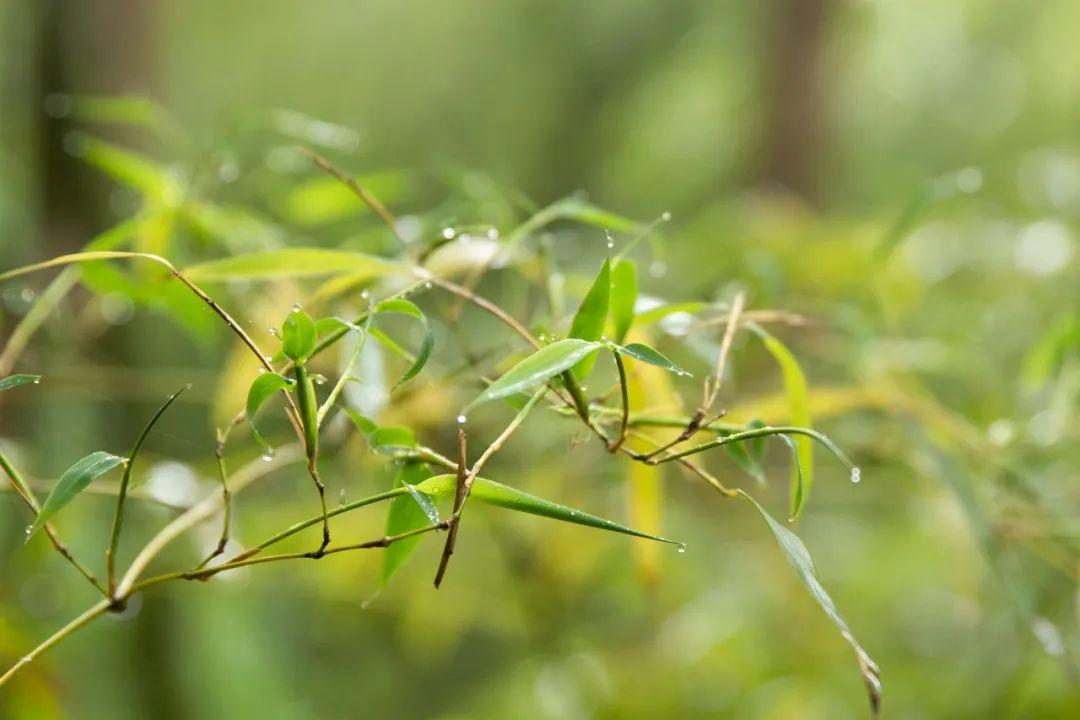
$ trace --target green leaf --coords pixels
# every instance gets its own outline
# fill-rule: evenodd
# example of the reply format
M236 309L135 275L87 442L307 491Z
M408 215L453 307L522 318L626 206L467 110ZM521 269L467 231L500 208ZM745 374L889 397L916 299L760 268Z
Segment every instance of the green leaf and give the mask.
M603 518L585 512L536 497L521 491L481 477L476 477L472 489L471 498L482 503L529 514L546 517L564 522L576 524L677 545L682 545L672 540L642 532ZM456 475L446 474L431 478L418 485L416 489L427 495L435 497L452 494L456 486Z
M695 314L710 307L710 303L695 301L690 302L676 303L667 304L635 314L635 325L640 327L650 325L660 321L664 318L676 313L680 313Z
M621 354L645 363L656 366L682 376L690 376L691 373L679 367L661 353L647 345L640 343L631 343L625 346L613 345L614 349Z
M868 691L872 708L876 717L880 707L882 687L879 668L857 641L846 622L840 614L833 601L819 581L809 552L798 536L774 520L754 498L742 491L738 491L754 505L773 533L788 562L793 566L804 585L829 618L840 631L841 635L851 646L855 652L863 679Z
M37 384L42 376L33 374L15 374L0 379L0 392L4 391L26 384Z
M318 332L314 320L302 308L296 307L288 316L282 327L282 349L286 357L300 364L308 358L315 348L318 337Z
M385 535L392 536L439 522L438 514L430 497L413 487L432 476L429 466L423 463L407 463L398 470L394 482L394 488L405 487L412 496L400 496L393 499L388 510ZM411 554L422 538L418 535L400 540L388 546L383 554L380 583L384 586Z
M320 225L354 217L358 214L368 212L367 206L350 188L334 177L318 177L299 184L285 196L283 210L285 217L298 225L311 226ZM360 175L356 177L357 182L383 202L392 204L401 198L406 188L406 175L400 172L385 172Z
M410 428L403 426L380 426L367 435L372 451L383 454L392 454L406 450L413 450L416 446L415 435Z
M805 428L811 428L811 419L809 409L809 396L806 378L797 360L784 344L755 324L749 322L747 327L760 337L765 347L780 366L784 387L788 400L791 424ZM791 517L796 518L808 499L813 483L813 441L808 437L800 437L795 440L798 446L799 464L792 469L790 486Z
M370 435L378 429L378 425L368 418L360 414L353 409L346 406L344 409L348 416L362 433L370 438Z
M481 403L509 396L535 387L571 368L584 358L596 351L603 344L579 339L564 339L541 348L514 366L492 384L471 403L465 408L466 412Z
M183 190L180 182L167 168L144 156L94 138L80 136L79 149L81 158L89 164L95 166L118 182L154 200L166 205L174 205L179 204Z
M617 232L634 232L640 228L640 224L633 220L607 210L575 197L570 197L559 201L552 207L557 217L576 221Z
M163 140L175 143L184 140L183 131L173 116L162 106L145 97L135 96L116 96L64 95L60 99L66 105L58 115L80 122L116 125L125 125L144 128L155 133Z
M355 252L317 248L288 248L233 256L190 266L183 273L194 282L215 282L240 279L247 280L293 277L308 277L347 274L368 279L386 276L403 268L387 260L374 256Z
M249 388L246 405L246 416L254 437L261 446L270 447L258 431L254 422L255 414L268 398L278 392L292 387L296 381L279 374L267 372L259 375Z
M765 482L764 467L765 437L757 437L742 443L733 443L722 446L734 462L745 472L759 482ZM762 421L756 419L747 424L747 430L759 429L766 426Z
M602 337L607 320L611 290L611 281L610 260L605 260L599 274L577 310L567 337L597 342ZM591 372L596 360L596 355L585 358L574 367L573 372L576 379L583 380Z
M395 384L394 389L416 376L423 368L430 357L434 342L434 335L426 316L414 303L403 299L390 299L379 302L374 309L375 314L391 313L402 314L418 319L422 323L424 335L420 347L412 364Z
M94 480L110 470L124 463L124 458L102 451L97 451L81 459L64 472L57 484L43 504L33 523L27 532L27 541L54 515L65 506Z
M634 310L638 293L638 282L636 264L629 260L620 260L615 262L611 270L611 281L610 314L613 327L613 341L622 344L634 321Z

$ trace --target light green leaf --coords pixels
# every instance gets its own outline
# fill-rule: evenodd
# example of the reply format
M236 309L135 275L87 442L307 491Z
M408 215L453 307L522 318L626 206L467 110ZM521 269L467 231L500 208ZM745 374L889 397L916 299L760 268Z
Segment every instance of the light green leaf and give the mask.
M633 220L604 209L578 198L570 197L559 201L553 206L555 215L561 218L572 220L617 232L632 232L640 228L640 224Z
M602 337L607 320L611 290L611 281L610 260L605 260L599 274L577 310L567 337L597 342ZM585 358L572 369L576 379L583 380L591 372L597 357L593 355Z
M279 391L287 389L294 385L295 381L279 374L267 372L259 375L249 388L246 405L246 417L255 438L259 444L265 447L269 446L258 431L254 422L255 415L258 410L267 399Z
M439 522L438 514L430 497L413 487L431 477L431 471L425 463L407 463L398 470L394 483L395 488L405 487L412 496L400 496L393 499L388 510L385 535L393 536ZM423 537L419 535L400 540L388 546L383 554L380 583L384 586L411 554Z
M572 338L561 340L541 348L514 366L492 384L471 403L466 408L466 412L481 403L509 396L535 387L569 369L602 346L601 343Z
M318 332L314 320L301 308L297 307L288 316L282 327L282 350L285 356L297 363L301 363L308 358L315 348L318 337Z
M124 458L102 451L97 451L81 459L64 472L57 484L43 504L33 523L27 532L27 540L43 526L54 515L65 506L94 480L110 470L124 463Z
M385 426L374 429L368 436L369 443L373 451L383 454L392 454L406 450L413 450L416 445L415 435L410 428L403 426Z
M667 304L648 310L636 314L634 324L639 327L647 326L658 322L664 318L676 313L681 313L694 314L702 311L710 307L709 303L694 301L691 302L675 303Z
M318 177L299 184L284 197L283 213L287 219L299 225L314 226L349 218L368 211L366 205L350 188L334 177ZM359 184L385 203L393 203L402 197L406 186L404 172L385 172L360 175L355 178Z
M585 512L536 497L521 491L478 476L474 482L470 497L479 502L519 512L546 517L561 521L658 541L666 543L680 545L676 541L642 532L603 518ZM430 496L439 497L452 494L456 486L456 475L446 474L431 478L418 485L416 489Z
M613 338L615 342L622 343L633 324L634 318L634 310L638 293L638 281L636 264L630 260L620 260L615 262L611 270L611 283L610 314L613 327Z
M794 567L800 579L811 595L838 629L843 637L851 646L855 652L862 676L868 691L873 712L876 716L880 708L882 687L879 668L858 642L832 600L816 576L816 572L809 552L798 536L772 518L756 500L744 492L738 491L754 505L773 533L788 562Z
M731 443L722 446L734 462L745 472L759 482L765 482L764 466L765 436L750 439L744 443ZM748 431L765 427L761 420L754 420L746 425Z
M0 379L0 392L4 391L26 384L37 384L42 376L33 374L15 374Z
M682 376L690 376L691 373L679 367L658 351L643 343L631 343L625 346L613 344L612 347L621 354L645 363L656 366Z
M239 279L248 280L293 277L308 277L347 274L368 279L386 276L403 268L387 260L374 256L355 252L317 248L287 248L277 250L233 256L191 266L183 272L194 282L215 282Z
M788 400L791 424L805 428L811 428L811 419L809 409L809 398L806 378L797 360L784 344L756 324L748 323L747 327L760 337L765 347L780 366L784 387ZM808 499L813 485L813 441L808 437L800 437L794 440L798 446L799 464L792 469L790 494L791 500L791 517L796 518Z
M353 409L346 406L344 410L348 416L365 436L369 436L378 429L378 425L368 418L362 415Z
M395 384L395 389L417 375L427 363L434 345L434 335L427 318L421 310L412 302L402 299L388 299L377 304L374 309L375 314L390 313L403 314L417 319L422 323L424 335L419 349L412 364Z
M176 176L165 167L146 157L134 152L91 137L80 137L79 148L83 160L99 169L120 183L136 191L165 205L175 205L179 203L183 190Z

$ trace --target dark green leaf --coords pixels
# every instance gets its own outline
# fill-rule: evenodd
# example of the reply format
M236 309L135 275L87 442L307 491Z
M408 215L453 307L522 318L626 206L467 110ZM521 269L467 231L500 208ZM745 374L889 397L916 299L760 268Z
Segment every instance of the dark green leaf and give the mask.
M64 472L57 484L43 504L33 523L26 533L28 539L95 479L112 469L124 463L124 458L102 451L97 451L81 459Z
M665 356L647 345L640 343L631 343L625 346L614 345L615 350L621 354L664 369L682 376L691 376L689 372L680 368Z
M394 388L398 387L414 377L423 369L429 359L434 343L434 335L427 318L421 310L412 302L402 299L389 299L378 303L373 311L378 314L387 313L403 314L417 319L422 323L424 335L421 345L412 364L395 384Z
M622 344L634 321L634 310L638 293L638 284L636 264L629 260L619 260L613 266L611 272L611 285L610 312L613 329L613 338L615 342Z
M421 463L407 463L398 470L393 487L406 487L412 497L400 496L392 500L388 511L385 535L393 536L439 522L438 515L429 496L413 487L432 476L428 465ZM381 573L381 584L385 585L397 570L411 554L422 538L418 535L400 540L388 546L383 554ZM430 511L434 512L434 520Z
M611 293L610 260L605 260L599 274L577 310L567 337L597 342L602 337L607 319ZM596 360L596 355L584 357L573 369L574 376L581 381L591 372Z
M259 375L249 388L246 405L246 417L256 440L264 447L269 446L258 431L254 422L254 416L263 403L270 397L280 391L292 387L296 381L278 374L266 372Z
M316 345L318 337L317 330L313 319L304 311L297 306L288 316L282 327L282 349L286 357L296 362L301 363L309 357Z
M7 390L26 384L37 384L40 380L41 375L29 374L15 374L0 379L0 392Z
M471 403L467 406L466 411L484 402L509 396L535 387L567 370L601 347L600 343L577 339L565 339L541 348L517 364L493 383Z
M810 554L798 536L774 520L754 498L739 490L751 502L752 502L768 525L788 561L795 569L801 581L829 618L840 631L842 636L851 646L855 652L863 679L868 691L872 707L876 716L880 705L882 688L879 668L857 641L829 595L816 577L816 572Z

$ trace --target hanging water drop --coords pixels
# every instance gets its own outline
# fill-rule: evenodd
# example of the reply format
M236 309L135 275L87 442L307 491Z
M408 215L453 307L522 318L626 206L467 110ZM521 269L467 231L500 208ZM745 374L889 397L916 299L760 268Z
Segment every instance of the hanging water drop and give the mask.
M370 297L369 291L367 290L363 290L360 295L361 299L366 300Z
M301 303L297 300L292 307L292 312L296 313L301 311L302 307Z
M270 326L268 329L269 334L276 338L280 338L280 333L278 329L274 326Z
M447 240L452 240L456 235L456 230L452 227L445 227L442 232L442 237Z
M343 506L346 504L346 491L343 486L339 491L339 504Z
M858 484L861 480L861 469L858 467L853 467L851 471L850 478L852 483Z
M456 420L459 425L464 425L467 421L467 417L463 414L458 416L457 416Z
M32 525L28 525L25 529L25 534L28 538L31 534L33 529Z
M36 377L32 382L36 385L36 384L40 384L40 377Z
M685 544L686 543L680 543L677 547L677 551L679 554L683 554L686 552L687 548Z
M321 374L313 374L311 377L314 384L319 385L323 385L327 382L327 378Z
M661 220L664 222L669 222L672 218L672 214L668 211L664 211L661 216Z
M607 247L609 250L614 248L615 243L611 233L605 230L605 233L607 241Z
M271 447L267 447L264 451L260 457L262 461L266 462L270 462L274 459L275 455L275 450Z

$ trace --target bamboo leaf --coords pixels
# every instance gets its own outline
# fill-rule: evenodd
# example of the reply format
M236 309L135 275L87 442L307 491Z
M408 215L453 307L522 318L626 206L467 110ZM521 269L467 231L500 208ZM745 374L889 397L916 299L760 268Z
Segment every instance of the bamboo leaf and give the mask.
M691 376L691 373L679 367L658 351L643 343L631 343L625 346L613 345L614 349L621 354L674 373L681 376Z
M27 540L94 480L110 470L124 463L124 458L102 451L97 451L81 459L64 472L57 484L43 504L33 523L27 532Z
M607 320L611 291L611 279L610 260L605 260L598 275L574 316L568 337L592 341L601 340ZM583 380L591 372L596 360L596 356L587 356L572 369L576 379Z
M255 438L259 444L265 447L270 447L258 431L254 422L255 415L260 407L273 395L278 392L292 387L296 381L279 374L266 372L259 375L249 388L246 405L246 417Z
M709 303L697 301L673 303L663 305L636 313L634 322L634 326L641 327L653 324L673 314L680 313L695 314L710 307Z
M750 323L746 326L757 334L780 367L790 412L791 424L805 428L811 428L811 421L807 382L803 370L794 356L783 343L756 324ZM800 437L794 440L798 446L799 465L792 469L790 486L791 510L791 517L796 518L808 499L813 485L813 441L808 437Z
M682 546L678 542L658 536L649 534L585 512L536 497L516 489L481 477L476 477L472 489L471 498L482 503L529 514L546 517L560 521ZM456 486L456 475L446 474L431 478L418 485L416 489L425 494L434 497L440 497L451 494Z
M321 225L356 216L368 212L367 207L351 189L334 177L317 177L298 185L285 196L282 211L287 218L297 224L307 226ZM356 177L358 183L385 203L393 204L402 197L406 189L406 175L401 172L385 172L360 175Z
M407 463L398 470L394 483L394 488L405 487L412 497L400 496L393 499L388 510L385 535L392 536L439 522L438 514L430 497L414 487L432 476L430 469L425 463ZM380 582L385 585L411 554L422 538L418 535L400 540L387 547L383 555Z
M555 216L618 232L634 232L640 228L640 224L635 221L602 208L575 197L570 197L559 201L553 206Z
M88 137L81 137L79 147L81 159L94 166L120 183L146 196L167 205L174 205L179 202L182 191L180 182L167 168L142 155L97 139Z
M373 310L376 314L389 313L403 314L421 321L423 328L424 335L419 349L411 365L402 376L394 385L395 389L417 375L427 363L434 345L434 335L426 316L414 303L403 299L389 299L378 303Z
M484 402L509 396L532 388L569 369L602 346L601 343L577 339L564 339L541 348L514 366L492 384L471 403L466 407L466 411Z
M759 482L765 482L764 467L765 436L751 439L744 443L732 443L723 446L730 458L745 472ZM747 424L747 429L752 430L765 427L764 423L758 419Z
M26 384L35 384L39 383L41 376L33 374L15 374L0 379L0 392L4 391Z
M192 280L198 282L215 282L240 279L249 280L294 277L310 277L347 274L368 279L386 276L403 268L379 257L356 252L318 248L286 248L277 250L233 256L190 266L183 272Z
M301 363L309 357L315 348L318 338L318 331L314 321L302 308L296 307L288 316L282 327L282 349L285 356L297 363Z
M416 444L415 435L410 428L403 426L385 426L378 427L368 434L368 441L373 451L382 454L391 454L415 448Z
M803 584L828 617L840 631L841 635L851 646L855 652L861 673L868 692L872 709L876 717L880 709L882 690L879 668L858 642L830 596L817 578L815 569L809 552L799 537L794 533L773 519L757 501L745 492L738 491L754 505L771 530L786 558L795 570Z
M610 314L613 327L613 338L616 343L622 343L633 324L634 318L634 308L637 300L638 290L637 265L631 260L618 260L611 269L611 281Z

